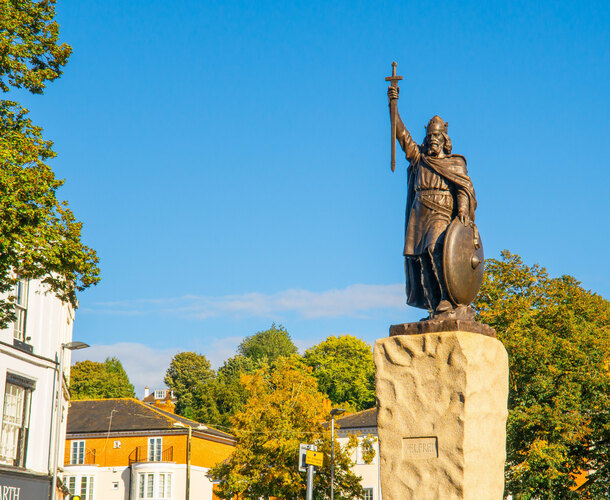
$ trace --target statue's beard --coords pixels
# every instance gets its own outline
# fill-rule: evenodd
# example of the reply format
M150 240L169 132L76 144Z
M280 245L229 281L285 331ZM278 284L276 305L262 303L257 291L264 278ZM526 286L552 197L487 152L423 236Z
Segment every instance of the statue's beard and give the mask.
M437 143L433 143L435 144L430 143L428 146L427 154L430 156L439 156L442 150L442 146Z

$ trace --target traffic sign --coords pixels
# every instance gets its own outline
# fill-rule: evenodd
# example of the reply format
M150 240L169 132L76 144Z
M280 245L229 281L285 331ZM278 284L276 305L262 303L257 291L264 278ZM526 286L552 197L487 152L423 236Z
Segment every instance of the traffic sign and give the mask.
M307 472L306 454L307 450L316 451L318 446L310 444L300 444L299 449L299 459L298 463L300 472Z
M313 465L319 467L323 466L323 454L324 453L315 451L309 450L306 452L306 456L305 463L308 465Z

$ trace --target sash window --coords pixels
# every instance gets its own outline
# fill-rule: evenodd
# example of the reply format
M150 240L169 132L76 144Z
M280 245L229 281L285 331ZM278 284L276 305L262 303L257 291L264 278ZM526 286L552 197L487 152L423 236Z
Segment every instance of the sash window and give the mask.
M7 380L5 387L4 401L2 417L2 425L0 433L0 464L22 467L25 466L29 424L30 405L32 388L16 384ZM9 373L7 379L12 378Z

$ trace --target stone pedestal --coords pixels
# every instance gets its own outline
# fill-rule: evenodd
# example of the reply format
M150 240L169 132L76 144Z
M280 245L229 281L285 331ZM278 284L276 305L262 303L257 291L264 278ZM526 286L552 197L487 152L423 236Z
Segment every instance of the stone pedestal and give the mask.
M499 500L503 499L508 387L508 356L500 341L484 334L461 331L445 331L410 335L397 335L377 340L374 350L378 412L378 432L380 447L382 493L384 500L436 500L440 499ZM395 325L392 332L409 330Z

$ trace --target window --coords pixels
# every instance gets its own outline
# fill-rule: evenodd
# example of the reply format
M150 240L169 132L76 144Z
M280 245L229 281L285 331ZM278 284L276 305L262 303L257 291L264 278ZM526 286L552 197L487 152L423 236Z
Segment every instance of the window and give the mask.
M157 399L164 399L166 395L166 391L164 390L155 390L154 393L154 398Z
M356 463L359 465L371 464L375 463L376 455L375 449L373 444L368 440L359 439L359 443L357 451L357 458ZM368 463L365 459L366 457L370 460ZM372 454L372 461L370 459Z
M363 499L364 500L373 500L373 488L364 488L364 492L365 492Z
M94 500L94 476L70 476L66 477L66 481L69 491L71 495L80 495L81 500Z
M162 499L167 499L172 498L172 494L171 490L172 486L172 473L140 473L138 480L138 499L145 499L149 498Z
M162 461L162 437L151 437L148 441L148 461Z
M15 287L15 310L16 318L14 324L14 338L22 342L26 341L25 331L26 327L27 299L29 286L27 280L20 280Z
M25 467L26 454L29 426L29 420L31 393L34 386L33 382L8 373L5 388L4 401L2 417L2 426L0 434L0 464L4 464L21 467Z
M85 463L85 441L71 441L71 455L70 464L74 465L83 464Z

